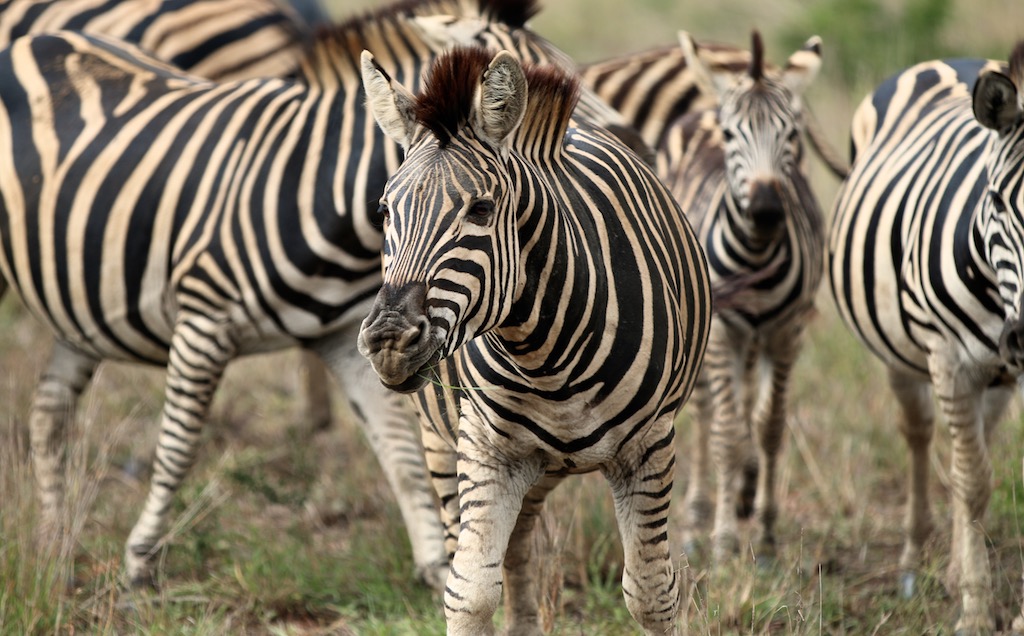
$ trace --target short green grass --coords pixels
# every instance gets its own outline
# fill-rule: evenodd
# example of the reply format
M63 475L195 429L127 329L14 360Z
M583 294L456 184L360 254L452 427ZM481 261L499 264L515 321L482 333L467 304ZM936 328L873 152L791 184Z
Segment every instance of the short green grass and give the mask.
M162 394L162 372L123 365L103 366L82 403L69 456L70 515L76 522L60 547L38 546L32 533L38 517L24 431L33 388L49 348L49 336L9 297L0 309L0 634L108 634L429 635L445 633L438 597L413 580L410 552L399 515L369 448L340 407L332 430L313 434L301 424L294 394L297 360L293 351L234 363L217 398L197 464L176 500L177 524L160 559L161 587L158 593L132 595L121 588L121 552L144 499ZM780 471L779 555L774 563L757 562L746 553L712 570L698 555L678 557L687 585L684 627L688 634L949 634L958 606L941 583L948 560L948 436L942 425L936 429L932 486L938 530L927 552L918 597L908 602L897 594L906 454L882 368L845 330L824 291L795 375L791 418ZM549 634L635 634L637 629L625 609L618 581L623 563L608 490L598 475L569 479L552 496L537 533L543 623ZM742 45L755 24L768 35L769 58L778 62L785 53L775 36L799 21L802 3L791 0L769 3L732 0L701 6L656 0L640 1L623 16L623 5L609 0L551 0L534 22L534 28L584 62L673 40L677 29ZM1024 430L1017 407L998 432L992 451L996 486L986 523L997 594L996 615L1003 626L1020 605L1022 561L1021 452ZM962 30L942 34L944 42L967 53L1002 37L1008 51L1022 12L1018 3L953 3ZM846 124L862 90L831 83L826 40L826 66L810 98L836 145L845 148ZM679 423L677 502L685 490L690 420L685 412ZM814 166L818 193L826 209L837 184ZM339 15L377 2L362 0L339 7ZM863 81L870 83L897 69L895 63Z

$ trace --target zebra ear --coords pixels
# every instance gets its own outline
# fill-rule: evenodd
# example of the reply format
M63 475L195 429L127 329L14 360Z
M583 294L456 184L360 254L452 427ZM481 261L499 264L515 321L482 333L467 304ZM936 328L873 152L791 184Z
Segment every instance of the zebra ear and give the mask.
M375 60L369 51L364 50L361 55L361 69L363 85L367 96L367 105L383 132L406 149L410 144L416 125L414 110L415 98L409 91L393 80Z
M1001 133L1016 124L1022 116L1022 111L1018 96L1017 88L1009 77L998 71L990 70L981 72L976 82L973 93L973 110L975 117L983 126L997 131Z
M523 118L527 101L527 83L521 63L506 51L501 51L495 55L483 76L477 92L475 122L478 133L486 140L496 146L501 146L520 124Z
M678 39L688 67L693 72L695 80L702 92L712 95L719 96L723 93L737 84L739 79L735 72L716 63L710 52L699 46L689 33L685 31L678 31Z
M796 96L801 96L815 78L821 66L821 50L822 42L820 37L812 36L801 48L790 56L782 74L782 83Z

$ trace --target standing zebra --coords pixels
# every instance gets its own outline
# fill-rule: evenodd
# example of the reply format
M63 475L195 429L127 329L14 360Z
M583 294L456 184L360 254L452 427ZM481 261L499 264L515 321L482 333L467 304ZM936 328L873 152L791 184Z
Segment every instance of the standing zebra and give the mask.
M358 327L380 285L382 235L375 207L387 175L398 166L401 149L388 142L362 107L358 55L366 47L393 63L399 78L414 83L425 65L451 43L465 40L509 48L530 59L547 60L562 54L525 28L487 20L487 14L432 16L421 11L458 8L450 2L403 3L325 31L312 45L301 66L304 81L262 80L217 84L184 75L131 46L92 36L71 34L20 38L0 56L0 272L58 339L34 400L30 422L34 461L48 526L58 526L63 494L60 447L69 414L100 361L110 359L168 365L166 397L150 492L143 513L127 541L126 570L133 583L151 581L153 558L169 518L170 500L191 465L208 406L225 365L235 356L300 344L319 353L342 382L390 481L408 527L417 568L427 581L439 585L448 570L441 530L407 399L383 389L355 348ZM498 3L508 18L512 4Z
M923 544L933 528L928 495L928 450L934 427L933 393L952 433L953 541L948 576L951 588L961 593L961 614L956 626L957 634L992 633L992 577L986 549L983 519L993 485L987 441L1020 379L1024 358L1024 320L1021 312L1024 266L1024 41L1013 50L1008 66L981 60L934 61L918 64L885 81L859 105L852 122L853 170L837 195L829 239L830 277L834 297L844 321L887 367L890 385L902 407L901 431L910 447L909 490L905 522L906 539L900 560L910 591ZM1024 616L1014 620L1014 630L1024 630Z
M801 97L820 67L820 38L813 37L778 71L766 71L762 41L757 31L753 32L750 64L738 73L733 65L718 64L717 52L698 47L685 32L679 36L689 67L705 93L716 95L719 107L687 114L667 130L658 153L658 172L693 224L707 255L711 279L717 288L741 283L743 288L728 308L719 308L712 325L705 364L694 397L698 412L686 501L688 543L693 542L693 531L707 523L710 509L706 479L708 444L718 475L713 535L713 553L717 559L738 550L737 509L750 501L737 501L737 485L745 478L760 526L759 554L772 555L777 507L774 490L777 458L786 424L789 376L800 349L800 338L813 309L824 266L824 221L803 169ZM750 455L751 434L757 444L757 456Z
M580 118L569 122L579 86L574 78L552 67L522 66L507 54L459 48L433 65L422 93L413 97L365 52L362 70L369 106L383 129L406 149L406 160L388 183L380 204L385 215L384 284L360 332L360 346L385 384L400 391L415 391L429 381L439 363L449 356L460 390L452 421L431 421L425 427L450 438L456 450L461 530L443 599L449 634L489 634L501 594L504 563L510 634L540 633L529 535L546 495L566 474L601 470L612 487L624 550L623 589L629 611L648 634L675 633L679 590L666 528L674 468L674 417L693 387L706 343L710 316L710 288L703 254L683 214L650 168L608 133Z

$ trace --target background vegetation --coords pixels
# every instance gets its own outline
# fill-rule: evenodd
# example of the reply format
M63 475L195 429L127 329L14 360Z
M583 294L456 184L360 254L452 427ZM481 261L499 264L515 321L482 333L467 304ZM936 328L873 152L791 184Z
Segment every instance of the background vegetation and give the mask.
M11 297L0 311L0 634L443 634L438 600L411 578L411 558L399 515L366 443L340 410L332 431L313 434L298 421L294 352L251 358L233 366L218 396L198 464L176 501L179 521L162 559L163 586L156 596L126 597L118 587L122 545L142 506L162 395L162 372L125 365L104 366L82 402L69 468L72 490L69 506L77 523L60 547L40 549L31 538L37 514L24 434L32 391L51 341ZM939 527L926 558L919 597L909 601L897 594L906 454L881 370L837 319L825 289L794 381L793 407L780 476L779 558L774 564L755 563L748 554L711 571L699 554L681 562L689 583L685 626L691 634L949 634L958 607L941 582L949 558L947 434L940 425L933 451L933 490ZM765 34L769 60L780 61L813 33L824 37L825 66L808 98L836 146L845 149L848 118L862 95L881 79L909 63L938 56L1005 56L1024 31L1024 5L1017 0L720 0L710 3L657 0L548 0L532 27L584 63L674 41L679 28L701 37L745 46L754 26ZM552 497L539 534L546 629L555 634L635 634L619 590L621 555L608 492L599 476L569 480ZM993 443L996 487L986 523L1002 625L1020 604L1022 562L1020 485L1024 428L1016 406ZM690 421L686 413L680 418L678 493L684 492ZM812 165L817 191L826 211L838 184L821 167ZM340 17L379 3L365 0L338 0L329 9Z

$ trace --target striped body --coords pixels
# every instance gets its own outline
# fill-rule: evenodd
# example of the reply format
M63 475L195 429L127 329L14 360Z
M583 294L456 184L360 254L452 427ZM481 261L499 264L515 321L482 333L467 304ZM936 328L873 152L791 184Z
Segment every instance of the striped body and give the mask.
M645 142L654 150L661 146L670 125L688 113L713 108L716 104L716 95L700 85L697 77L687 63L686 55L680 46L666 46L638 52L585 65L579 69L581 81L607 103L621 113L627 122L639 131ZM714 43L702 43L701 47L710 56L714 56L716 64L740 73L750 65L750 52L743 49Z
M503 575L494 565L504 562L509 633L539 632L529 535L547 492L567 473L601 470L613 488L625 556L623 586L629 610L647 633L673 633L678 606L678 585L666 529L674 463L673 419L694 386L706 341L710 314L710 290L703 254L684 216L651 170L611 136L581 119L569 123L575 80L550 68L522 68L506 55L459 49L432 70L424 93L413 99L364 54L364 83L377 120L408 148L406 160L389 182L381 202L389 217L385 230L384 285L360 335L360 346L386 384L407 392L430 382L467 389L439 394L459 417L426 422L428 433L448 438L457 451L460 531L444 598L449 634L491 634L491 619L501 595ZM449 381L438 375L438 361L446 360ZM428 387L420 399L428 404L438 392Z
M905 544L901 562L910 582L933 524L927 495L928 451L934 424L932 391L952 433L953 548L948 577L953 589L960 588L962 608L957 628L965 633L987 633L995 629L991 614L992 582L986 551L983 519L991 489L992 470L985 444L1007 403L1022 367L1021 291L1024 260L1024 131L1020 90L1024 83L1024 46L1017 45L1009 69L983 60L936 61L919 64L890 78L864 100L854 115L852 133L855 158L852 171L837 196L829 239L831 288L842 318L861 340L884 362L904 415L900 427L911 449Z
M3 156L2 271L32 311L50 326L59 340L37 394L30 420L35 461L48 520L57 524L63 493L59 450L66 417L100 360L116 359L168 364L166 401L150 494L144 512L129 538L126 559L129 576L138 583L150 579L153 550L167 525L169 501L191 464L209 403L226 363L236 356L300 343L318 352L342 383L396 493L411 534L418 570L430 583L439 584L448 565L408 401L384 390L355 350L357 329L380 285L381 230L375 204L387 175L399 165L400 148L386 140L362 107L357 56L364 46L395 62L397 76L417 82L422 67L457 37L504 43L543 60L552 48L525 29L492 22L478 15L431 20L416 12L455 8L449 2L398 6L336 28L315 39L300 69L304 81L264 80L217 84L183 74L127 45L73 33L20 39L2 55Z
M19 36L62 30L70 30L109 36L138 45L155 56L191 73L210 79L225 81L264 77L282 77L296 72L309 37L296 14L287 9L287 4L273 0L10 0L0 10L0 46L6 46Z

